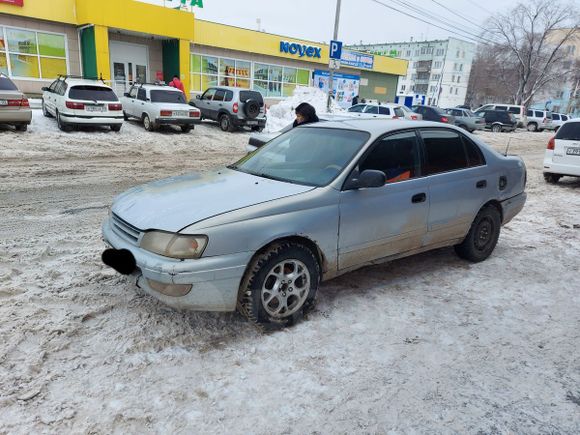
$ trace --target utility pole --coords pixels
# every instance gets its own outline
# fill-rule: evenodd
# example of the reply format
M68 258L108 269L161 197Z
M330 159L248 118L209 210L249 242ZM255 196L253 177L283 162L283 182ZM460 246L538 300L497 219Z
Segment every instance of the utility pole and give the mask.
M334 29L333 40L338 40L338 34L340 14L341 4L341 0L337 0ZM330 69L329 74L329 88L327 102L327 111L331 112L330 111L331 105L331 96L333 92L334 70L333 68L328 68Z

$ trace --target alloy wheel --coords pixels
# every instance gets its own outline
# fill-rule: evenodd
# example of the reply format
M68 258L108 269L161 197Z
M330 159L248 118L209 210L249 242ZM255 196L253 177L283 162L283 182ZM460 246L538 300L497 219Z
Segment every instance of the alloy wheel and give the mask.
M309 271L305 264L298 260L293 259L289 259L277 263L268 273L262 287L261 296L262 304L264 309L270 316L280 318L288 317L296 312L302 307L308 296L310 289L311 280Z

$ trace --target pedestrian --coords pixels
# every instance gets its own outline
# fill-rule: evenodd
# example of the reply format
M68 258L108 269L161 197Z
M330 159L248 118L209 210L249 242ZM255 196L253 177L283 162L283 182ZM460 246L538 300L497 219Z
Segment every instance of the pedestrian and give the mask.
M359 96L357 95L353 97L352 102L352 106L357 105L359 100Z
M169 86L176 88L182 91L182 92L186 97L187 99L187 95L185 91L183 83L181 81L177 75L174 75L170 83L169 81Z
M318 116L316 115L316 111L314 107L307 103L302 103L297 106L295 110L296 118L293 124L293 127L300 125L318 122L319 120Z

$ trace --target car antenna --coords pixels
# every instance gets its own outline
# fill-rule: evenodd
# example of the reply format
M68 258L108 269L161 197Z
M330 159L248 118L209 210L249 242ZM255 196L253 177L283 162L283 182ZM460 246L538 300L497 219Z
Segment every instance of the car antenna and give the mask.
M510 137L508 140L508 141L504 154L504 156L507 156L509 148L509 147L511 143L512 138Z

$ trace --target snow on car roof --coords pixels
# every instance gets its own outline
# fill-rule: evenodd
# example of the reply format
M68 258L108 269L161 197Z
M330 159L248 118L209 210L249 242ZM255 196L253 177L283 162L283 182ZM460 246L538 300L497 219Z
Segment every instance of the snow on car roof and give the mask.
M346 118L344 119L337 119L329 120L323 123L315 123L304 125L303 128L314 128L318 126L325 128L354 129L366 131L374 135L378 135L390 131L406 129L413 129L423 127L448 128L462 131L453 125L429 121L403 120L396 120L380 118Z

